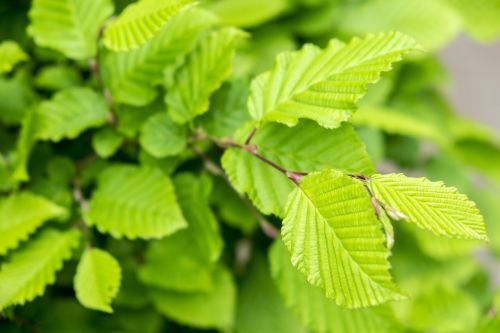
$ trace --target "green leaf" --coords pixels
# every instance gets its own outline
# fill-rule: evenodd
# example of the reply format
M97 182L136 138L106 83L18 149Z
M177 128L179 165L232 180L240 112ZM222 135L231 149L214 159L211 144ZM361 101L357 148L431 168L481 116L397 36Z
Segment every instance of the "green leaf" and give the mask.
M51 48L61 52L68 57L77 60L84 60L95 56L97 52L97 42L99 30L103 25L105 20L112 15L114 9L112 1L108 0L95 0L91 1L85 0L34 0L29 13L31 24L28 28L28 32L35 40L38 45Z
M221 254L223 246L223 241L220 234L218 222L209 205L209 198L212 188L212 183L210 178L205 174L198 176L187 173L176 174L174 182L179 203L189 225L188 231L195 242L191 245L199 247L200 252L209 258L208 260L214 262L218 260Z
M478 305L472 297L465 291L444 285L439 285L419 295L409 304L409 308L403 317L405 322L407 322L414 328L421 331L448 332L475 332L474 327L479 317L479 309Z
M223 267L218 267L213 273L214 287L213 291L204 293L182 293L159 289L152 289L151 296L154 304L158 311L170 318L180 323L198 328L205 329L213 328L225 331L229 330L232 326L235 307L235 299L236 293L232 275L229 270Z
M22 182L30 180L27 168L31 152L37 140L38 132L38 126L39 126L36 115L35 110L29 109L26 113L23 120L20 134L16 146L14 168L11 178L14 182Z
M211 204L215 206L217 214L221 219L224 222L231 226L239 229L246 234L252 234L258 226L258 221L249 204L244 201L245 199L236 192L225 179L218 177L214 179L214 187L211 196Z
M414 137L423 139L427 139L442 147L448 147L452 142L448 134L435 122L431 122L425 119L421 119L414 115L399 111L399 110L381 106L366 106L360 108L351 119L352 123L359 125L365 125L382 130L388 133Z
M418 244L423 253L430 257L440 260L447 260L451 258L464 257L472 255L473 251L483 244L477 240L461 239L451 239L443 238L419 229L414 229L413 232L416 238Z
M196 8L190 8L173 17L152 39L139 48L126 53L108 51L103 53L102 65L102 73L105 84L111 92L114 101L139 106L146 105L153 101L157 94L155 86L163 82L163 72L165 68L175 67L179 59L185 56L194 46L200 33L215 24L216 20L210 13Z
M302 274L301 274L292 266L288 252L282 242L279 240L274 242L270 250L270 259L272 275L286 303L297 315L303 324L315 332L334 333L338 332L361 333L393 333L398 331L395 326L396 320L391 316L391 312L389 308L384 306L380 307L354 310L344 308L339 306L332 300L325 297L321 289L309 284Z
M341 13L338 24L341 31L354 35L377 32L383 32L393 30L399 31L413 37L426 48L432 50L436 50L442 47L452 40L460 32L461 26L461 21L458 14L441 1L429 0L394 0L390 1L380 0L374 0L372 1L367 1L358 6L353 6L348 10ZM384 13L383 17L379 13Z
M182 9L192 2L192 0L171 0L167 1L159 0L141 0L131 4L121 13L117 19L110 23L104 32L103 39L104 46L116 51L126 51L137 48L145 43L149 40L176 14Z
M310 121L303 121L293 128L273 123L266 124L257 130L251 142L256 145L260 154L290 171L311 172L334 168L349 173L373 174L374 168L367 154L364 145L350 125L346 124L334 130L325 129ZM228 149L223 156L222 164L232 184L239 192L248 194L255 206L265 214L274 214L278 216L283 216L287 197L293 188L293 184L287 177L241 149ZM250 132L251 128L244 128L237 134L237 138L242 139Z
M208 292L214 289L212 274L214 266L205 253L201 252L199 246L193 246L194 240L191 229L186 230L182 230L172 235L155 242L150 245L146 253L146 261L139 271L139 279L145 284L155 287L182 292Z
M116 127L117 131L129 138L135 139L145 122L153 115L159 113L165 112L165 106L163 101L156 101L151 104L146 106L136 107L123 104L117 106L114 110L114 112L118 120L118 123Z
M3 41L0 45L0 74L7 73L13 70L14 67L19 63L28 60L28 56L21 48L16 42L10 41Z
M36 118L38 130L38 138L45 140L49 140L57 142L65 138L73 139L80 135L85 130L105 124L108 118L108 111L106 103L103 97L94 91L88 88L71 88L57 93L51 100L40 103L36 111Z
M43 232L25 246L13 253L9 260L3 263L0 270L0 311L11 305L23 304L43 294L46 286L55 283L55 273L61 269L64 261L70 258L72 250L79 245L80 233L76 230L64 232L48 229Z
M286 52L279 55L272 70L260 75L252 82L250 97L248 103L249 111L253 118L259 121L274 121L283 123L289 126L295 126L300 118L307 118L317 121L322 127L333 128L338 127L342 122L348 120L357 107L357 102L366 92L368 84L377 82L380 77L381 72L390 70L393 63L401 60L403 54L416 50L423 50L416 41L405 35L395 32L391 32L369 35L363 39L354 38L347 44L333 39L324 50L309 44L305 45L299 52Z
M187 131L186 127L178 125L172 121L171 117L166 112L162 112L149 117L142 127L140 137L140 143L144 150L156 158L161 158L180 154L186 147L187 141Z
M0 120L7 125L14 124L20 124L34 99L34 95L30 81L31 79L26 71L16 71L13 78L8 78L0 77Z
M121 274L121 269L117 261L107 251L94 248L85 251L78 265L74 281L74 285L77 298L81 304L88 308L105 312L112 313L113 311L110 305L111 302L118 292L120 288Z
M404 299L391 280L389 271L390 265L388 261L389 252L385 245L385 238L375 214L369 195L360 181L333 170L328 170L323 172L310 174L299 181L299 186L289 196L282 231L283 240L291 255L292 264L306 276L308 282L323 289L327 297L334 299L337 304L352 308L363 307L380 304L387 301Z
M212 93L219 88L224 80L228 78L231 73L235 46L238 40L246 35L243 31L233 28L222 28L222 29L214 31L202 37L195 49L189 54L184 65L174 74L174 78L167 83L167 92L165 99L170 115L175 122L182 124L190 121L195 117L204 113L209 109L209 99ZM197 81L197 85L192 83Z
M495 317L491 318L489 317L484 319L480 321L479 325L475 328L475 332L480 333L495 333L499 331L500 329L500 318L497 314Z
M286 306L274 283L273 283L265 257L256 250L252 255L252 259L247 268L246 273L240 285L237 300L237 307L235 323L236 332L241 333L276 333L280 332L293 333L303 333L308 332L302 326L297 318Z
M242 27L251 27L259 25L276 17L290 7L289 1L285 0L221 0L219 1L211 2L207 4L208 9L215 13L225 24Z
M81 75L79 71L75 68L67 65L51 65L42 68L35 77L34 84L37 88L42 89L54 91L75 87L81 85L82 81Z
M140 238L148 239L153 238L161 238L187 226L177 202L173 186L170 180L157 169L143 168L133 166L121 165L108 168L100 175L98 188L93 194L89 204L89 210L86 215L86 222L90 225L95 225L101 232L109 233L115 237L120 238L124 236L131 239Z
M235 133L237 129L250 120L250 117L246 110L246 102L248 95L248 84L243 80L234 80L236 81L226 83L218 90L213 94L210 100L210 111L197 118L196 124L202 127L206 133L216 137L230 137Z
M124 141L124 137L118 133L115 129L109 126L101 129L94 134L92 138L92 145L97 155L103 158L108 158L114 155L120 147Z
M16 248L20 242L25 240L38 228L45 222L51 219L62 216L66 213L65 209L51 202L43 197L38 196L28 192L19 192L21 193L12 194L0 200L0 255L3 255L10 249Z
M483 218L473 202L464 195L459 193L455 187L447 187L441 182L432 182L424 178L412 178L399 174L377 175L371 177L369 185L375 196L389 206L405 215L403 218L423 229L429 230L438 235L458 238L487 240Z
M471 36L483 42L492 42L500 36L500 0L477 0L473 1L461 0L443 0L459 12L466 30Z

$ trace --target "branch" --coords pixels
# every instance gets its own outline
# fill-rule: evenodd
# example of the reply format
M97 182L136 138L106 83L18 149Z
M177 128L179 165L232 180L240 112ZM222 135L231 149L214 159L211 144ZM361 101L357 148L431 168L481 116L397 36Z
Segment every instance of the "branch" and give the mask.
M247 198L239 193L235 190L237 194L243 202L255 217L259 223L261 229L265 235L269 237L274 239L278 238L280 233L278 229L263 216L252 204ZM215 163L200 149L194 144L189 144L194 153L200 157L203 160L205 168L210 172L215 175L224 178L227 183L234 189L232 185L224 171L220 166Z
M240 144L236 142L230 138L219 139L211 136L205 133L199 128L195 136L190 140L195 141L204 140L208 140L212 142L222 149L226 149L230 147L240 149L252 155L270 166L283 174L297 185L299 185L299 180L308 173L304 172L300 172L289 170L268 159L264 156L258 153L258 149L257 145L253 145L248 143ZM247 139L246 142L250 141L255 133L256 128L254 128Z
M83 194L80 181L77 177L73 182L73 197L78 204L82 213L87 212L89 205ZM84 236L85 242L87 248L91 248L92 244L90 235L90 231L82 217L76 221L74 226L82 231Z

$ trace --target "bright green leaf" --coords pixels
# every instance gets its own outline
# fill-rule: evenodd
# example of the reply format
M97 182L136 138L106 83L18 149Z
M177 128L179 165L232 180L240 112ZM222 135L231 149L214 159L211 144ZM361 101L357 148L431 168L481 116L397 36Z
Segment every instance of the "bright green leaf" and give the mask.
M219 267L213 272L214 290L210 292L202 293L182 293L158 289L152 289L151 296L154 304L158 311L171 318L181 323L198 328L205 329L214 328L222 330L228 330L232 327L235 307L235 299L236 293L232 275L229 270L223 267Z
M77 69L73 67L66 65L50 65L42 68L38 73L35 78L34 85L38 88L42 89L55 91L75 87L81 85L82 81L81 75Z
M87 249L80 260L76 273L74 283L77 298L81 304L88 308L102 311L110 313L113 312L110 304L120 288L121 276L121 269L117 261L107 251L94 248L92 249Z
M103 42L106 47L116 51L126 51L137 48L145 43L149 40L176 14L182 9L192 2L192 0L171 0L167 1L161 0L140 0L129 5L106 29L103 36Z
M462 18L463 23L467 32L472 36L477 39L484 42L494 42L500 35L500 0L477 0L473 1L465 0L443 0L458 11Z
M106 87L110 90L114 101L137 106L143 106L153 101L157 94L155 86L162 83L164 69L171 67L175 67L180 58L184 57L194 46L200 33L215 24L216 20L210 13L196 8L192 8L181 12L175 16L150 40L139 48L128 52L116 52L108 51L103 54L102 64L102 72Z
M24 52L16 42L10 41L3 41L0 45L0 74L7 73L11 71L15 66L17 64L28 59L28 55Z
M20 242L25 240L38 228L45 222L51 219L59 217L65 214L65 210L57 205L44 198L28 192L20 192L22 193L12 194L0 200L0 255L3 255L10 249L16 248Z
M41 46L52 48L61 52L70 58L78 60L84 60L95 56L97 51L97 40L99 32L105 21L114 11L113 3L109 0L34 0L29 13L31 24L28 28L28 33L34 38L36 43Z
M351 126L346 124L334 130L325 129L310 121L303 121L293 128L273 123L267 124L258 129L252 141L258 148L258 152L272 161L291 171L310 172L328 169L337 169L349 173L373 174L374 167L367 154L364 146ZM293 188L293 183L282 174L241 149L228 149L223 156L222 164L233 186L241 193L247 193L257 208L266 214L274 214L278 216L283 216L287 197ZM249 127L246 132L242 129L237 136L241 139L251 131Z
M141 145L146 152L157 158L162 158L179 154L186 148L187 140L187 132L186 127L174 123L167 113L163 112L154 115L148 118L148 119L141 128L140 141Z
M258 25L272 19L285 11L290 6L289 1L285 0L219 0L207 4L208 9L215 13L226 25L233 25L241 27L250 27Z
M363 309L349 309L338 306L334 301L325 297L321 289L311 285L307 281L304 276L293 267L290 261L290 257L287 250L279 239L272 246L269 254L272 274L276 284L287 304L297 315L301 320L303 324L315 332L334 333L340 332L359 333L392 333L400 331L396 328L396 321L393 317L389 308L385 306Z
M26 113L23 120L20 134L16 146L14 168L11 179L16 182L23 182L29 180L28 165L30 154L37 140L39 124L37 120L37 116L35 110L29 109Z
M173 78L169 84L167 81L167 92L165 99L170 115L174 121L182 124L188 122L198 115L205 113L209 107L209 99L212 93L219 88L224 80L231 74L232 64L236 42L246 35L242 31L234 28L224 28L210 33L202 37L197 46L188 56L184 65L175 73Z
M213 94L210 100L210 110L197 119L197 124L202 127L205 132L216 137L230 137L235 133L237 129L251 119L246 110L246 101L248 97L248 84L243 80L234 80L236 81L226 83L218 90Z
M103 158L108 158L115 154L120 147L124 141L124 137L118 133L114 128L110 127L106 127L101 129L94 134L92 138L92 145L97 155Z
M364 307L383 303L388 301L404 299L392 281L389 271L390 265L388 260L389 252L385 245L385 237L381 229L381 224L377 219L369 196L361 181L332 170L311 174L299 180L299 185L289 196L282 231L283 240L291 255L292 264L306 276L308 282L323 289L327 297L334 299L337 304L352 308Z
M206 175L197 176L187 173L180 173L174 179L174 183L179 203L189 225L187 230L191 235L194 242L193 246L199 247L201 253L208 257L209 261L214 262L218 260L221 254L223 246L223 241L220 234L218 222L210 208L209 203L209 198L212 186L211 179Z
M259 121L276 121L292 126L296 125L300 118L307 118L317 121L321 126L329 128L337 127L344 121L348 120L357 107L357 102L366 92L368 84L377 82L380 77L381 72L390 70L393 63L401 60L402 55L411 51L422 49L414 39L397 32L368 35L365 39L354 38L347 44L333 39L324 50L308 43L298 52L286 52L279 55L273 69L257 77L252 83L250 97L248 103L249 111L253 118Z
M86 215L86 222L90 225L94 225L102 232L109 233L115 237L140 238L148 239L153 238L161 238L187 226L177 201L172 182L157 169L145 168L122 165L108 168L100 175L98 188L94 192L89 204L89 210Z
M195 240L191 232L190 227L151 244L146 253L146 261L139 271L139 279L145 284L154 287L182 292L208 292L214 289L213 282L212 273L214 266L205 253L201 252L199 246L192 246Z
M437 235L459 238L487 240L483 218L473 202L464 195L459 193L455 187L447 187L441 182L432 182L424 178L412 178L399 174L377 175L371 177L369 185L376 197L383 202L404 215L403 219L415 224L422 229L430 230Z
M64 261L70 258L72 250L79 245L80 233L76 230L64 232L49 229L44 231L25 246L13 253L9 260L3 263L0 269L0 310L4 309L8 306L22 304L35 298L43 294L46 286L55 283L55 273L61 269Z
M368 33L389 31L394 30L399 31L413 37L426 48L431 50L435 50L440 48L453 39L460 32L461 22L459 15L445 4L441 1L431 0L374 0L367 1L358 6L353 6L339 15L339 27L341 31L356 35Z
M286 306L271 276L267 262L263 255L256 251L252 255L252 259L247 268L246 273L240 285L237 301L237 307L235 323L236 332L241 333L275 333L279 332L294 333L304 333L308 331L301 325L297 317Z
M50 140L56 142L66 138L73 139L87 129L100 126L106 123L108 116L108 109L103 96L88 88L72 88L58 92L50 101L45 101L41 103L36 110L36 119L38 130L38 138L45 140Z

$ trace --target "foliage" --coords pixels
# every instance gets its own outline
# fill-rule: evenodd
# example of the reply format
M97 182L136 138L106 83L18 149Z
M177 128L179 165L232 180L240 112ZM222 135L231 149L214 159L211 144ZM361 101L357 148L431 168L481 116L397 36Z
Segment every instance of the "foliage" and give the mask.
M448 79L445 70L433 53L443 48L463 31L482 42L500 38L500 3L496 0L388 0L209 0L197 2L186 0L36 0L7 2L0 4L0 239L0 332L185 332L290 333L497 332L500 320L492 269L500 254L499 201L500 139L490 129L457 115L441 92Z

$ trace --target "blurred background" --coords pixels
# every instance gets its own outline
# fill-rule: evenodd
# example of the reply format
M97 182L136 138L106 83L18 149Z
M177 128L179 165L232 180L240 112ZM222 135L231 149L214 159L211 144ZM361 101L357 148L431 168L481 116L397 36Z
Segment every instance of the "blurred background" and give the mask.
M443 60L454 81L446 88L446 92L456 109L460 112L477 120L489 125L500 131L500 43L495 43L491 45L487 45L479 43L462 34L448 45L439 53L439 57Z

